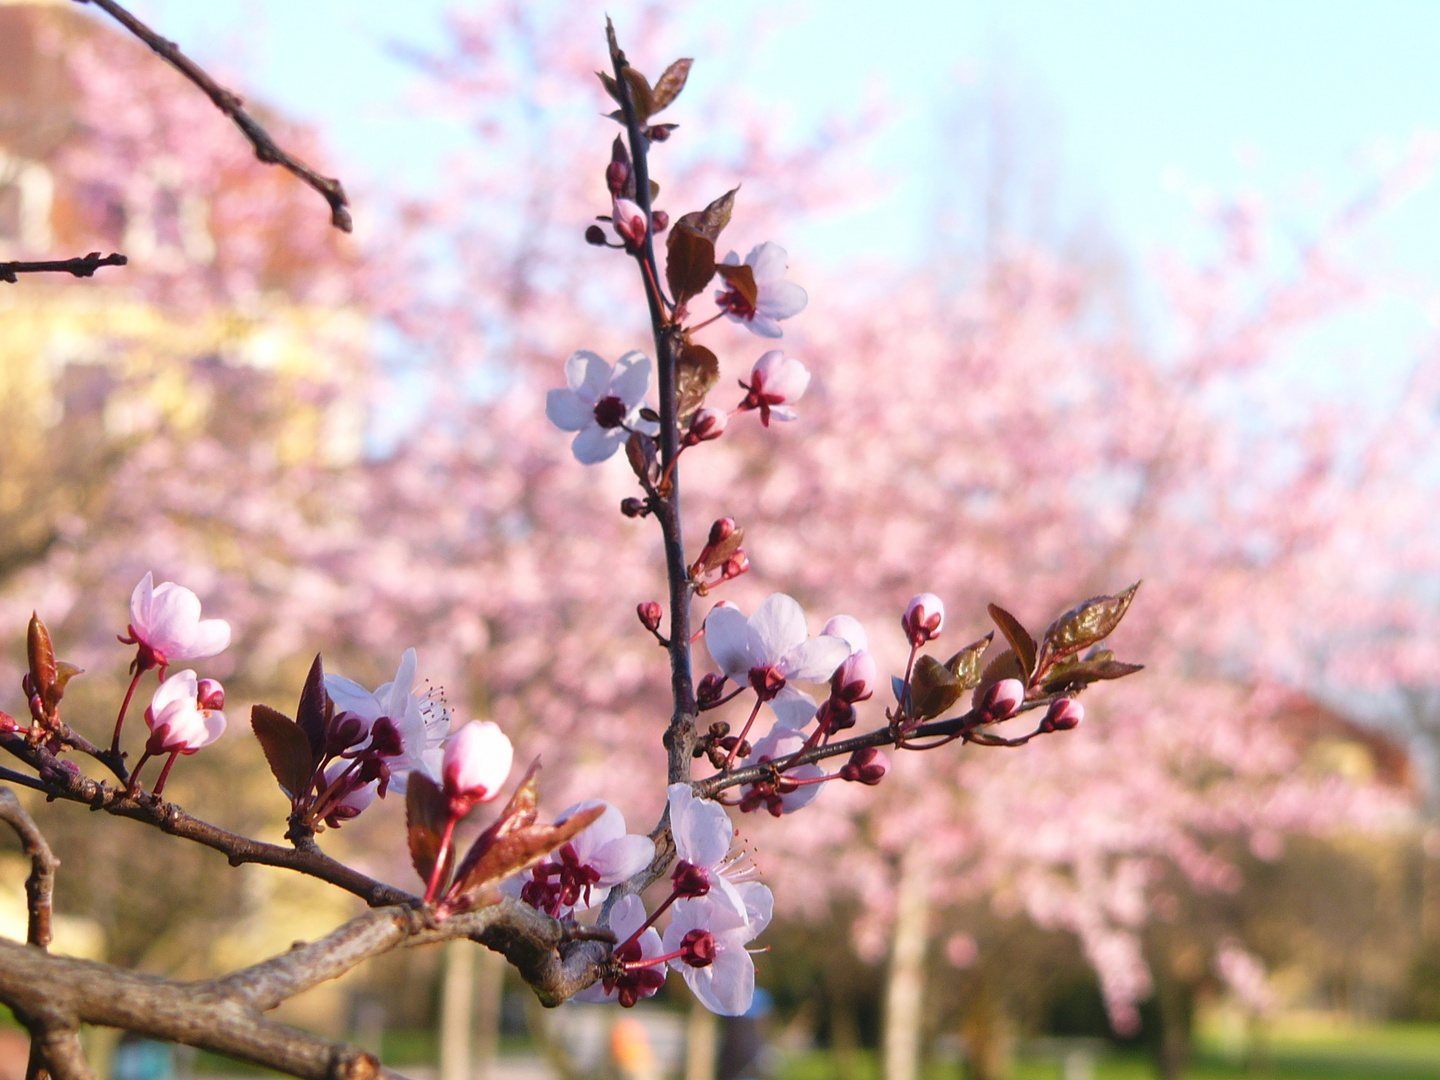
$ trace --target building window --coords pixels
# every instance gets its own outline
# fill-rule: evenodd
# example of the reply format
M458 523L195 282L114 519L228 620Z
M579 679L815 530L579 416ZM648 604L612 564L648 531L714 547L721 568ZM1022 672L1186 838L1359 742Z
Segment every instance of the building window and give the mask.
M48 169L38 163L8 156L0 151L0 255L36 255L45 253L51 245L51 215L54 191L53 180Z

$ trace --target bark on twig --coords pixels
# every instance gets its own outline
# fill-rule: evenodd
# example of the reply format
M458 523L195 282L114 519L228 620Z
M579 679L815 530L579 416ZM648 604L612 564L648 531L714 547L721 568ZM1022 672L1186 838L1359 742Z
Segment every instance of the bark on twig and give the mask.
M127 256L115 253L102 257L97 251L84 256L58 261L18 261L0 262L0 282L17 283L19 274L53 272L68 273L76 277L92 277L98 268L106 266L125 266L128 262Z
M206 72L180 51L176 44L163 38L114 0L75 0L79 3L92 3L109 14L206 94L218 109L233 121L253 147L257 158L262 162L281 166L321 194L330 206L332 224L341 231L350 232L353 226L346 196L339 179L325 177L280 148L266 131L248 112L239 96L221 86Z
M26 882L28 920L27 943L45 950L52 940L52 905L54 873L59 864L35 822L20 804L18 798L9 789L0 789L0 820L11 826L21 841L23 852L31 862L31 872Z

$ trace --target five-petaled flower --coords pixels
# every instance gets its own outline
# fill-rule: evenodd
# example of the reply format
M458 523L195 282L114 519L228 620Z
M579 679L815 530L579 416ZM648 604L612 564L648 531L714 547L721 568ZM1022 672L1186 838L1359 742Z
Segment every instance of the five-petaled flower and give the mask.
M546 400L546 415L560 430L577 433L571 445L574 456L583 464L593 464L609 459L634 430L653 435L658 426L641 418L640 411L649 387L652 361L639 351L631 351L620 358L613 369L598 355L586 349L571 354L565 364L567 388L549 390Z
M759 336L773 338L784 336L779 321L796 315L806 307L809 298L802 287L785 279L788 265L787 252L777 244L767 241L753 248L743 262L752 272L756 295L753 303L739 290L733 286L715 293L715 301L729 318L742 324ZM740 264L738 254L732 251L723 259L724 265L736 266Z
M520 898L558 918L603 903L612 887L627 880L648 865L654 856L654 842L644 835L627 834L623 815L616 807L602 800L587 800L569 808L556 818L558 826L576 814L598 807L605 808L600 817L571 840L534 867L519 891Z
M757 881L739 885L745 909L741 912L709 896L677 900L662 942L665 953L679 953L668 964L682 975L692 992L708 1009L720 1015L737 1016L748 1011L754 995L754 964L745 946L765 929L770 920L774 900L768 888Z
M748 620L738 608L720 605L709 612L704 623L707 648L727 677L742 685L749 683L763 701L769 701L784 725L802 727L815 713L815 701L788 684L793 680L815 683L825 682L851 653L851 646L841 637L825 635L810 639L803 609L795 599L778 592L768 597Z
M121 642L139 646L131 670L137 673L159 667L162 678L169 663L215 656L229 645L231 633L229 623L221 619L200 619L201 602L193 591L171 581L155 587L152 573L148 572L133 591L130 604L131 616L127 637L120 638Z
M435 779L439 778L442 760L442 746L449 729L449 715L426 696L413 693L418 663L416 651L411 647L403 653L395 679L379 686L373 693L346 677L329 673L325 674L325 689L335 706L335 727L337 732L345 731L344 745L372 749L384 756L389 788L405 795L409 773L418 769Z
M145 720L152 733L146 745L146 753L151 756L174 752L189 755L215 741L225 731L226 721L223 711L202 706L196 672L186 669L169 676L157 689L145 714ZM213 688L207 695L207 701L214 701ZM213 685L215 680L204 680Z

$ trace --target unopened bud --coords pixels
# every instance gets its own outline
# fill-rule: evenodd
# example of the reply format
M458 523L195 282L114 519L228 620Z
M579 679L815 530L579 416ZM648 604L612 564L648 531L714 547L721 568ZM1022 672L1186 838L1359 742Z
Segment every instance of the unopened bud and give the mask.
M934 593L921 593L910 599L902 619L902 626L911 644L916 647L937 637L943 625L944 617L944 604Z
M750 562L744 550L740 549L726 561L722 569L722 580L729 580L739 576L750 569Z
M646 134L651 141L656 142L663 142L667 141L675 127L679 126L672 123L659 124L652 125L646 129Z
M598 225L591 225L585 232L585 243L592 244L596 247L604 247L606 243L605 234L605 230Z
M654 231L657 234L664 232L668 225L668 213L662 210L654 210L651 215L651 219Z
M689 429L686 435L686 442L690 445L717 438L724 432L728 424L728 413L723 410L710 407L705 407L700 409L692 416Z
M637 247L644 241L648 228L646 216L639 206L631 200L618 198L613 202L612 222L616 230L629 245Z
M1060 698L1051 703L1040 725L1041 730L1048 732L1074 729L1083 721L1085 709L1080 702L1072 698Z
M327 738L327 751L333 754L338 754L359 743L367 735L363 718L351 712L341 712L333 718Z
M841 768L839 774L842 779L871 786L877 785L889 771L890 763L887 757L876 748L868 747L854 752L846 765Z
M631 168L627 161L616 160L609 163L606 169L606 183L612 198L619 198L624 192L631 175Z
M830 697L821 703L816 715L821 730L833 733L855 726L857 716L854 707L845 701Z
M209 678L197 680L197 702L200 709L217 711L223 710L225 702L225 696L223 687L219 681Z
M1025 687L1019 680L1014 678L1001 680L987 688L982 696L978 707L989 721L1005 719L1014 713L1024 699Z
M854 653L837 668L831 679L832 696L851 704L869 699L872 695L874 686L878 678L878 670L875 660L868 651L861 650Z
M637 604L637 615L646 629L653 633L658 630L663 614L663 610L659 602L650 601Z
M717 673L707 673L700 681L696 691L697 703L701 705L712 704L722 696L725 677Z
M18 730L20 725L7 713L0 711L0 732L12 732Z
M709 546L716 546L735 533L736 524L733 518L725 517L716 520L712 525L707 542Z
M622 515L631 518L639 518L648 514L650 508L644 500L636 497L627 497L621 501L620 508Z

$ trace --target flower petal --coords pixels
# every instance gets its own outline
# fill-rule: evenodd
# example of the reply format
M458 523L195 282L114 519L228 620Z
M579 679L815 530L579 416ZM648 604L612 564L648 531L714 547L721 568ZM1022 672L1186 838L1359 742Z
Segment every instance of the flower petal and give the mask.
M546 397L546 417L559 429L565 431L578 431L594 421L593 403L584 401L573 390L562 388L549 390Z
M804 641L783 655L781 666L786 678L810 682L823 682L829 680L835 669L850 656L850 645L842 637L822 636Z
M587 861L600 875L600 884L609 886L625 881L648 865L654 856L654 843L645 835L633 834L623 836L604 844Z
M758 290L756 303L757 321L762 316L777 320L789 318L803 311L808 303L808 295L805 289L792 282L782 280L769 283Z
M709 868L717 866L725 857L729 850L733 839L733 826L723 808L716 802L696 798L692 790L686 783L669 785L668 792L672 834L679 857L695 865Z
M621 427L603 429L597 425L588 427L580 431L572 442L572 452L579 462L587 465L600 463L610 458L628 437L628 433Z
M214 656L228 648L231 637L231 629L229 623L222 619L205 619L199 621L191 638L191 643L172 659L196 659Z
M630 351L620 358L616 365L614 375L610 381L608 393L620 398L628 408L632 408L643 401L648 391L651 377L651 361L646 355L638 351Z
M713 608L704 620L705 642L712 658L725 674L743 685L750 669L757 662L748 649L748 620L738 608L726 606Z
M565 364L565 372L568 386L582 399L592 404L603 396L610 382L611 372L610 365L596 353L588 350L578 350L569 357Z
M763 602L748 621L749 643L755 662L763 664L777 664L788 653L806 641L808 634L804 611L798 602L786 594L774 593Z
M708 1009L721 1016L741 1016L750 1008L754 994L754 963L743 947L720 949L711 965L703 968L682 967L681 972L691 990Z
M777 726L797 731L803 728L813 720L817 710L817 702L808 694L787 684L769 704L777 718Z
M745 258L745 264L752 268L754 279L759 286L784 278L788 268L788 255L785 249L776 243L768 241L755 246Z

